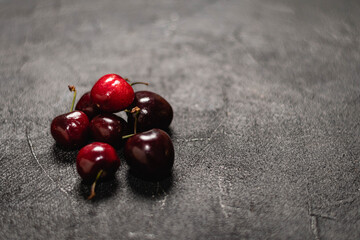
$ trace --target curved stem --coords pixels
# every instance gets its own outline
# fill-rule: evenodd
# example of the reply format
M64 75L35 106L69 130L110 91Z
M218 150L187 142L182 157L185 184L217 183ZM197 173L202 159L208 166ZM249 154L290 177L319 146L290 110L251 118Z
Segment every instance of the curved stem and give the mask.
M88 200L93 199L91 198L95 197L96 193L95 195L95 190L96 184L98 180L101 176L103 172L103 170L100 170L97 175L96 178L91 187L91 193L88 198Z
M123 136L122 135L122 139L126 139L131 137L135 135L137 132L137 128L138 116L140 112L141 109L137 106L136 106L130 110L128 109L123 110L127 113L129 113L133 114L134 118L135 118L134 123L134 133L132 134L127 135ZM135 113L135 117L134 115Z
M72 112L75 104L75 101L77 92L75 86L71 85L68 85L69 90L72 92L74 92L73 100L72 103L70 112Z
M142 82L134 82L130 84L132 86L138 84L150 85L148 84L150 83Z

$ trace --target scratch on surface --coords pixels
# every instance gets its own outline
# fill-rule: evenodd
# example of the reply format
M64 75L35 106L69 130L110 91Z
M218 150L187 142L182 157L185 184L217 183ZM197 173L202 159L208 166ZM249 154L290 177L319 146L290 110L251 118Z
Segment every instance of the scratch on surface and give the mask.
M209 140L210 141L213 137L214 133L218 130L218 128L222 126L223 122L227 119L223 120L222 120L210 135Z
M160 187L164 195L164 198L161 200L159 200L160 204L161 202L160 209L163 209L166 203L168 195L167 194L165 190L160 186L159 182L157 182L157 192L159 192L159 189Z
M329 206L333 206L346 204L350 204L354 202L358 197L359 196L354 196L356 197L352 197L344 199L334 202L330 204L329 205Z
M166 203L167 198L167 194L165 195L164 196L163 200L159 201L161 202L161 204L160 208L163 209Z
M209 138L193 138L191 139L177 139L177 141L184 142L191 142L202 141L206 141L211 139Z
M166 203L168 195L166 194L165 193L163 200L161 200L161 204L160 208L163 209Z
M200 157L193 163L195 164L199 162L208 150L210 147L211 146L209 142L205 147L200 150L195 156L195 157L198 156Z
M150 213L143 213L143 215L149 217L153 217L154 215Z
M311 217L311 228L313 232L314 236L314 237L316 240L320 240L319 235L318 225L318 221L317 216L314 216L310 215Z
M128 235L129 238L142 238L151 239L155 239L155 235L151 233L134 232L133 232L129 232Z
M310 227L314 235L314 239L316 240L320 240L319 234L318 221L318 216L312 213L312 206L310 200L310 196L308 186L307 184L306 189L309 200L308 201L308 213L310 217Z
M67 191L58 185L55 181L47 172L40 162L35 153L34 150L31 139L30 138L28 127L26 127L26 136L28 144L30 148L31 153L33 157L36 161L39 166L47 177L58 187L64 193L69 196Z
M225 120L224 120L222 121L218 124L218 125L212 132L208 138L208 142L205 147L199 150L195 155L193 159L200 155L201 153L201 156L196 160L195 161L193 165L199 162L200 160L206 152L211 145L210 142L212 139L215 133L222 125Z
M226 218L228 218L228 214L225 208L226 208L226 206L223 202L222 196L224 193L221 183L221 179L219 176L218 181L218 185L220 190L219 199L219 203L223 213Z
M320 214L310 213L310 216L315 217L319 217L327 219L336 220L336 218L334 217L322 214Z

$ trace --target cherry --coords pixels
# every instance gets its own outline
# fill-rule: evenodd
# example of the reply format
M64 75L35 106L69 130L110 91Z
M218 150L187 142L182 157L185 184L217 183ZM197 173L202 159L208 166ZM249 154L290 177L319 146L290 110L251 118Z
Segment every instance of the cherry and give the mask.
M73 111L74 104L76 96L76 90L74 86L69 86L69 90L74 92L74 96L71 109L69 113L63 114L58 116L54 118L51 124L51 133L57 144L62 147L68 149L72 149L83 146L87 142L89 126L89 122L88 118L84 112L80 111Z
M131 171L137 175L142 176L147 178L151 178L155 179L165 177L170 173L173 166L174 160L174 148L171 140L168 134L162 130L158 129L153 129L148 131L136 134L128 139L125 145L125 157Z
M120 117L113 114L107 113L99 115L92 119L90 123L90 131L92 136L95 141L98 141L108 143L115 147L119 145L122 141L122 135L129 134L129 130L126 121Z
M80 99L76 105L75 109L83 112L87 115L89 119L91 119L96 116L100 114L100 110L92 101L90 96L90 92L86 92Z
M79 152L76 159L76 167L78 172L82 179L86 182L93 182L91 192L91 194L88 199L94 198L95 194L95 186L97 181L101 178L108 178L113 176L118 169L120 165L120 160L117 155L115 149L110 145L106 143L98 142L94 142L83 147Z
M149 91L139 91L135 93L134 100L130 107L138 106L141 110L137 116L137 128L139 132L145 131L154 128L158 128L166 130L172 121L173 117L173 111L171 106L164 98L157 94ZM134 114L127 112L129 125L134 125L135 118Z
M134 98L134 92L132 87L127 81L127 80L116 74L108 74L103 76L96 82L91 91L91 98L94 103L99 106L102 111L112 113L121 111L128 107L132 102Z

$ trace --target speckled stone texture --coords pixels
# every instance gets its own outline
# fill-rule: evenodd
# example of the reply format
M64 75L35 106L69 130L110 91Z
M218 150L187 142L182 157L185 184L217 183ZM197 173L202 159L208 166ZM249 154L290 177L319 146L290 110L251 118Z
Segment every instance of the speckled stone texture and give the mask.
M0 0L0 11L0 239L206 239L360 239L360 30L360 1L233 0L223 1L208 0L188 1L161 0L103 1L92 0L34 1ZM174 117L171 130L176 156L172 177L159 182L147 182L130 175L124 161L114 181L99 183L97 199L88 202L89 187L81 182L74 165L77 152L64 152L55 145L50 133L51 118L70 110L71 96L67 84L76 85L80 95L88 91L97 79L107 73L117 73L132 80L151 82L149 87L137 85L136 90L148 89L165 97L173 105ZM121 148L118 155L124 158Z

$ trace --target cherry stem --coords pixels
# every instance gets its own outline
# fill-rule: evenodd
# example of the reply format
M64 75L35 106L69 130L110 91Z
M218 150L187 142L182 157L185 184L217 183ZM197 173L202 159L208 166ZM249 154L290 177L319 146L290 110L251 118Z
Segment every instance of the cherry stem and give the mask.
M95 190L96 184L98 180L101 176L103 172L103 170L100 170L97 175L96 178L91 187L91 193L88 198L88 200L91 200L94 196L95 198L96 193L95 195Z
M135 113L134 119L135 117L134 126L134 133L132 134L127 135L123 136L122 135L122 139L126 139L131 137L135 135L137 132L137 124L138 116L140 112L141 109L139 107L135 106L132 110L125 109L124 111L128 113L134 114Z
M71 85L68 85L69 90L72 92L74 92L73 100L72 103L70 112L72 112L75 104L75 101L77 92L75 86Z
M138 133L137 132L137 125L139 112L138 110L135 115L134 128L134 134Z
M136 134L130 134L128 135L122 136L122 139L126 139L131 137L135 135Z
M142 82L134 82L130 84L132 86L138 84L150 85L148 84L150 83Z
M134 134L138 133L137 132L137 128L138 116L140 112L141 109L140 108L136 106L137 107L134 107L131 111L131 113L135 113L134 119L135 117L134 126Z
M122 139L126 139L131 137L135 135L137 132L137 126L138 116L140 112L141 109L138 107L136 106L130 110L128 109L123 110L127 113L135 114L134 119L135 117L134 126L134 133L132 134L127 135L123 136L122 135Z

